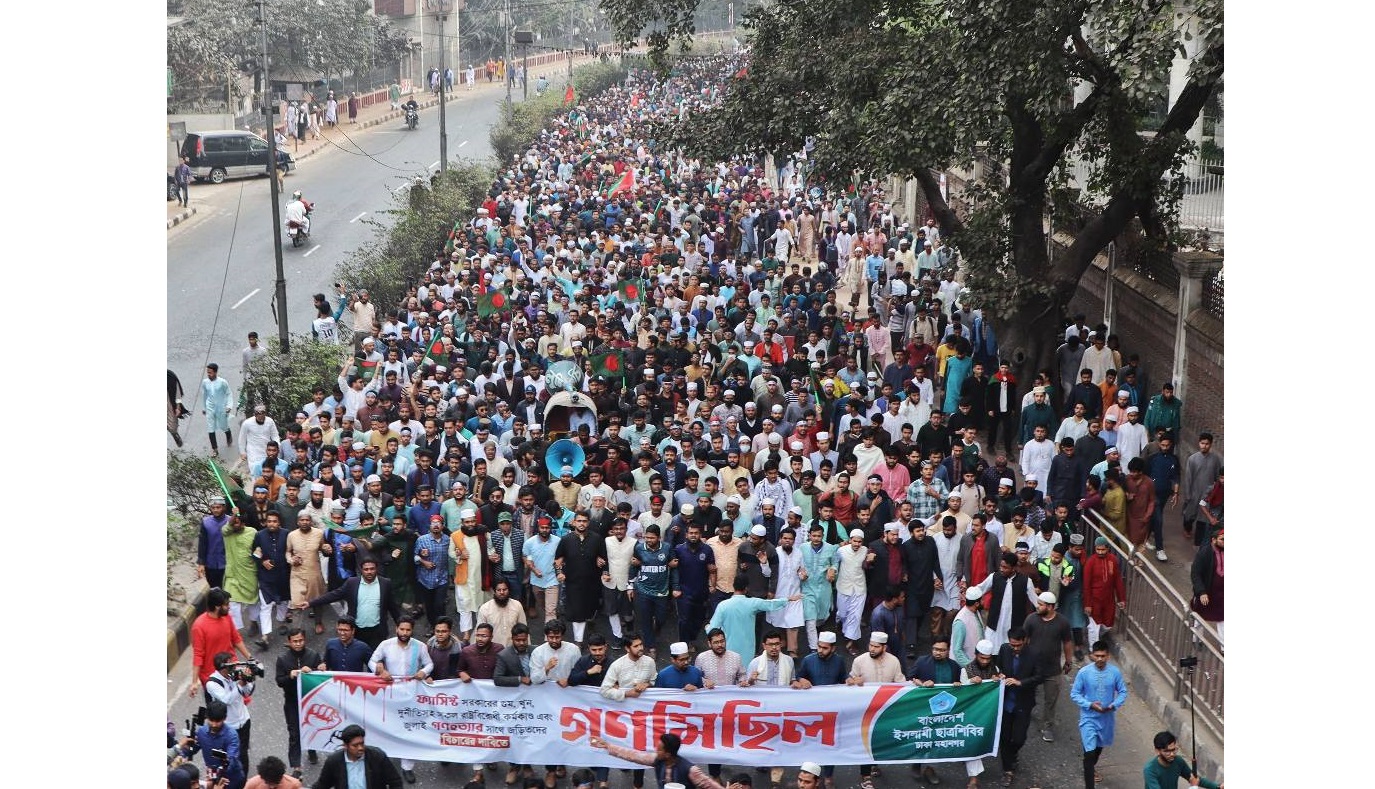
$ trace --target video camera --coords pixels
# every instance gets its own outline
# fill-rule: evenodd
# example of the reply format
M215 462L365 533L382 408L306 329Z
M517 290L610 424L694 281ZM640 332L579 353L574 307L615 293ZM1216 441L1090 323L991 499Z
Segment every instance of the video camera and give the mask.
M229 768L229 758L227 752L222 749L212 749L209 753L210 758L206 759L206 785L213 787L221 778L226 776ZM212 759L217 763L211 764Z
M236 681L253 681L254 677L265 677L265 669L262 662L255 660L227 663L222 666L221 670L224 675Z
M183 737L194 737L197 729L207 721L207 707L201 706L191 718L186 720L184 733Z

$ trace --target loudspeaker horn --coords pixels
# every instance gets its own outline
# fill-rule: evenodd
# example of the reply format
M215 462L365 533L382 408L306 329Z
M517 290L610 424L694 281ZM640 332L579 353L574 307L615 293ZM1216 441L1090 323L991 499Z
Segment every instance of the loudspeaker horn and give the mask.
M561 439L552 443L546 453L545 459L550 479L560 477L562 468L566 466L571 468L573 476L579 475L585 466L586 454L582 447L572 440L566 439Z

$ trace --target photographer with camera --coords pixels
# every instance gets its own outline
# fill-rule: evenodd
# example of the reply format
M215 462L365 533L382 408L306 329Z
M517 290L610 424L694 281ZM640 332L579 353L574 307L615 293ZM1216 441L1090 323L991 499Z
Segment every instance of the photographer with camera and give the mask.
M206 768L206 786L218 789L242 789L245 781L245 773L240 757L240 742L238 733L227 723L228 709L224 703L212 699L198 714L192 732L180 742L179 750L183 758L190 759L198 751L202 754ZM179 769L169 772L169 786L179 782L174 773L179 772L195 781L189 770Z
M213 701L223 704L227 711L226 725L236 733L238 742L238 761L242 769L241 775L246 775L249 767L250 726L251 722L246 700L251 698L255 688L254 677L264 675L264 669L255 662L235 662L231 652L221 652L214 655L215 670L206 681L206 690Z

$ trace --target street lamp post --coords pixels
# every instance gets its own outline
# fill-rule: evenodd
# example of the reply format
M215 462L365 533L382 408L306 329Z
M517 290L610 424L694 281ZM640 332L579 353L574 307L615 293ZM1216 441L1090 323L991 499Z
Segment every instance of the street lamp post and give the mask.
M274 300L279 335L280 353L287 354L289 349L288 308L281 233L280 194L276 170L278 163L278 150L274 117L274 109L268 67L266 0L257 0L262 39L262 97L269 147L267 170L270 191L272 223L271 234L273 241L276 279Z

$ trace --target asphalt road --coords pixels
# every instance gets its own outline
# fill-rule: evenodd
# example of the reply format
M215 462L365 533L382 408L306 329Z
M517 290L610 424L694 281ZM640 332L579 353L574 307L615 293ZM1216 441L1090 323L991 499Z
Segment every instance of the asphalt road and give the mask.
M1042 742L1035 723L1022 753L1014 788L1043 787L1047 789L1071 789L1082 784L1081 754L1077 727L1077 710L1068 699L1069 680L1065 680L1057 714L1056 742ZM1141 786L1141 767L1154 755L1150 738L1165 727L1147 706L1130 698L1116 718L1116 744L1105 751L1098 768L1104 779L1099 789L1122 789ZM282 711L282 692L274 683L274 662L283 649L282 638L274 635L270 649L262 653L251 646L255 635L245 635L250 649L264 664L268 676L258 681L250 708L252 717L250 757L252 765L268 754L286 759L287 734ZM168 716L180 729L200 704L200 694L193 700L187 696L192 676L189 649L168 677ZM421 762L415 767L419 786L458 786L472 775L469 766ZM889 765L875 779L876 787L908 787L921 785L906 766ZM943 786L964 787L967 781L963 764L943 764L935 767ZM310 620L298 613L298 622L304 622L309 646L319 652L333 632L334 612L325 612L326 635L313 635ZM855 789L861 781L857 765L836 769L836 789ZM997 758L986 758L980 786L998 787L1002 768ZM769 776L742 765L725 769L725 777L741 769L751 774L758 789L770 789ZM659 640L660 667L667 664L667 645L673 638L674 625L670 623ZM498 763L487 770L487 785L501 788L506 766ZM610 778L613 789L630 789L629 773L613 770ZM318 767L302 760L307 787L318 775ZM796 769L788 769L782 786L795 787ZM542 642L537 626L531 638L532 645ZM417 636L426 635L423 618ZM559 783L559 789L570 789L567 780ZM818 754L818 761L825 762L824 754ZM613 650L613 658L624 653ZM542 779L542 767L535 774ZM652 774L647 785L653 788Z
M238 396L241 380L241 353L248 331L257 331L265 340L277 332L272 306L275 278L272 227L269 183L264 177L226 181L222 185L192 184L191 195L198 215L168 231L167 364L180 378L194 415L182 423L181 433L189 450L206 450L209 446L197 396L206 361L216 361ZM406 130L399 119L364 130L343 129L350 139L303 160L285 180L283 210L291 192L298 189L315 204L310 239L297 249L283 236L289 327L294 332L307 331L314 316L311 296L321 291L332 295L334 267L374 235L373 221L389 223L386 211L403 199L407 182L439 170L438 108L423 110L418 130ZM461 91L446 106L449 159L489 159L488 131L498 118L499 101L492 92L466 96ZM230 425L237 425L244 415L235 414Z

